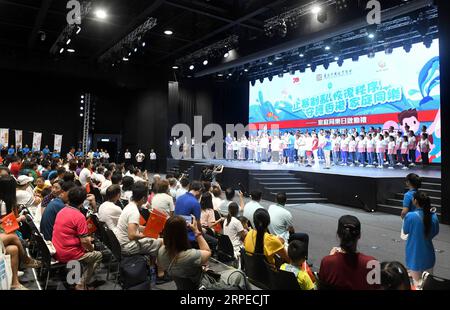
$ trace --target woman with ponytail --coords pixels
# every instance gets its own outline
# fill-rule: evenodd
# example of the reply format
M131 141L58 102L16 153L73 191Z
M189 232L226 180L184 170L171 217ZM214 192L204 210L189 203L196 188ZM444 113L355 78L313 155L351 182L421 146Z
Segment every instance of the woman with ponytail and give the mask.
M223 234L229 237L234 249L235 256L237 259L240 255L240 251L243 244L243 240L245 240L246 232L241 222L237 217L239 212L239 207L236 202L231 202L228 208L228 214L223 226Z
M406 185L409 191L405 193L403 201L403 208L401 214L401 218L404 219L407 213L415 211L415 207L413 203L413 199L414 195L422 185L421 179L418 175L414 173L411 173L406 176Z
M432 240L439 232L439 221L437 216L432 210L430 198L424 192L415 192L413 202L417 210L407 213L404 221L403 230L408 236L406 244L406 265L414 281L416 287L421 285L420 280L424 271L429 271L431 274L436 260L434 247L432 241Z
M358 252L357 248L359 240L361 236L361 226L360 221L356 217L349 215L345 215L340 218L338 222L338 228L337 235L340 241L340 247L333 248L329 256L324 257L321 263L319 274L319 289L359 290L373 290L379 288L379 284L373 283L377 281L367 281L372 278L369 274L377 264L376 259Z
M270 222L270 216L267 210L263 208L260 208L255 211L253 219L255 229L251 230L247 235L244 242L245 251L250 254L259 254L264 255L267 261L275 266L275 261L274 256L278 254L283 262L289 262L288 254L285 248L283 239L277 237L268 233L268 229Z

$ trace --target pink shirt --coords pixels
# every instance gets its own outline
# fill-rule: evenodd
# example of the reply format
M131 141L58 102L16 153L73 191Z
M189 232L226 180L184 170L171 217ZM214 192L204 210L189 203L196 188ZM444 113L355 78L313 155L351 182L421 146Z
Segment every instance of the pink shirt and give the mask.
M367 151L368 153L372 153L374 152L374 148L375 144L374 140L368 140L367 143Z
M403 141L401 145L401 154L408 154L408 150L409 144L408 142Z
M350 141L349 144L349 152L352 153L352 152L356 152L356 141Z
M385 151L385 144L383 140L378 140L376 143L376 152L379 153L384 153Z
M56 250L56 254L55 256L58 261L64 263L81 258L85 253L85 251L81 244L80 237L87 235L88 231L86 219L84 215L77 209L70 207L65 207L57 214L54 226L53 233L52 242Z
M395 154L396 152L396 148L395 150L396 144L394 141L390 141L392 142L389 142L388 147L388 154L391 155Z
M337 139L333 139L332 141L333 147L333 151L338 152L340 149L340 144L338 140Z
M348 141L344 139L344 140L341 141L341 150L345 152L348 152L348 148L349 146Z
M365 144L363 140L359 141L358 140L357 146L358 152L362 153L365 152Z

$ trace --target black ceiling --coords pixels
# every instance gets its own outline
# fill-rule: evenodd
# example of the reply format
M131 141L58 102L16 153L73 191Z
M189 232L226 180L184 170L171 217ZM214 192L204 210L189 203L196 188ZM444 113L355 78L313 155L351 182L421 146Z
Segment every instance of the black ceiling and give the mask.
M93 8L102 7L109 13L106 21L98 21L91 12L83 21L81 33L73 39L71 46L77 53L63 55L77 62L96 63L98 57L150 16L158 19L157 26L149 31L145 50L140 51L138 56L134 57L133 63L143 66L162 66L169 67L177 59L233 34L238 34L240 44L253 48L263 48L271 46L275 39L267 39L264 34L264 21L287 10L300 5L315 2L311 0L151 0L99 0L91 1ZM55 41L66 26L67 0L0 0L0 51L27 57L53 58L49 51ZM357 14L364 10L366 0L347 0L357 6ZM405 0L381 1L385 7L401 4ZM174 30L174 35L169 37L162 33L167 29ZM40 30L45 33L45 41L41 40ZM352 16L353 12L346 12L347 16Z

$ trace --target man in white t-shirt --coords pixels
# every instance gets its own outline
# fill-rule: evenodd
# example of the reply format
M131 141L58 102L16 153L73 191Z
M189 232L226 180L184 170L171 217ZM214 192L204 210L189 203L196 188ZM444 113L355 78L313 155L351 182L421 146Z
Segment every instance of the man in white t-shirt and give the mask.
M89 160L85 160L84 164L84 168L82 169L80 173L79 180L82 186L85 187L86 185L87 184L91 182L91 175L92 175L91 171L92 167L92 163L91 160L87 159Z
M176 193L176 197L175 198L177 199L189 191L189 184L190 184L188 179L187 178L183 178L180 180L180 184L181 186L177 189Z
M131 158L132 156L128 149L127 148L124 154L124 155L125 165L126 163L125 167L128 168L128 167L131 163Z
M154 172L153 173L157 171L157 156L154 150L155 149L151 149L150 156L150 172Z
M139 150L135 157L136 158L137 166L138 167L142 170L144 169L144 165L145 155L141 150Z
M114 230L117 226L118 221L120 216L123 210L115 204L119 201L121 194L121 190L120 185L111 185L106 191L106 197L107 201L100 205L98 212L98 217L100 221L105 223L110 230Z
M139 182L133 185L132 194L132 201L123 209L114 232L121 246L122 253L129 256L138 254L156 256L159 249L162 244L162 239L156 239L145 237L141 231L145 228L140 226L140 211L141 207L147 204L148 192L148 187L143 183Z

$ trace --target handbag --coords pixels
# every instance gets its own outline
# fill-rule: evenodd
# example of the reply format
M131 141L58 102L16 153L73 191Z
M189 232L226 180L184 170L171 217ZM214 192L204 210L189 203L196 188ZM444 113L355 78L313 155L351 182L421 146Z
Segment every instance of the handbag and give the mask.
M240 270L234 269L226 270L220 273L217 273L211 270L204 271L201 278L199 290L250 290L250 286L248 282L247 278L244 273Z
M0 246L1 244L0 251L0 290L9 290L11 289L12 279L13 273L12 275L11 260L11 256L6 254L6 249L2 241L0 239Z

